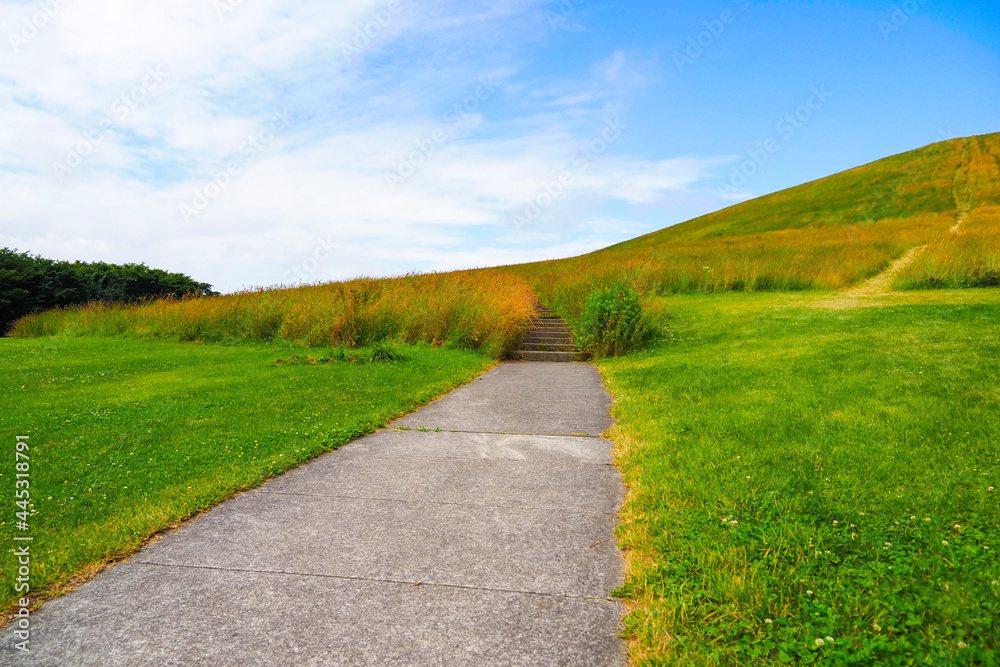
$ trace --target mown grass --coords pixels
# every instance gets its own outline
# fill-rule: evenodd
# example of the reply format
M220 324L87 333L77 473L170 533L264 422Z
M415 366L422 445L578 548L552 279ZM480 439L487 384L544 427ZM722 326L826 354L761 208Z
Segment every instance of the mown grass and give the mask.
M995 665L1000 661L1000 504L991 488L1000 485L1000 293L981 291L979 304L948 305L948 293L895 300L896 305L848 310L822 309L826 296L764 295L681 296L671 300L673 338L644 353L599 362L608 385L615 397L617 459L630 489L618 536L631 561L626 584L619 592L633 608L625 623L636 665L768 665L772 664Z
M284 341L297 346L364 346L387 340L476 350L497 359L511 352L530 325L537 296L525 280L516 276L487 270L417 275L385 279L363 279L296 288L263 290L207 298L167 299L136 305L99 303L51 311L22 318L13 327L10 336L20 338L59 335L121 337L182 341L225 342L263 342Z
M0 429L10 441L8 455L0 458L0 483L14 492L14 436L30 435L30 531L15 530L13 505L0 522L0 539L10 545L13 534L32 536L31 595L47 586L54 593L74 576L136 549L151 535L295 465L371 431L486 370L493 363L481 354L416 345L351 351L357 362L309 363L308 359L345 357L327 349L295 350L304 363L276 364L276 359L289 359L288 346L264 345L223 346L93 338L58 337L28 340L0 340L0 388L4 397ZM13 583L18 568L10 548L0 558L0 609L15 598ZM394 361L362 363L373 356Z

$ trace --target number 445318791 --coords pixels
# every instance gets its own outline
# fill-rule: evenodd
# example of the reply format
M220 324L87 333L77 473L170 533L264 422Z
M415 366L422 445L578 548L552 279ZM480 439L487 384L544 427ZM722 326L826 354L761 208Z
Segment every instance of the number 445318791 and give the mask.
M16 514L18 521L16 527L23 531L28 530L28 520L30 513L30 483L29 479L30 473L30 464L28 436L17 436L15 451L16 485L16 505L19 510Z

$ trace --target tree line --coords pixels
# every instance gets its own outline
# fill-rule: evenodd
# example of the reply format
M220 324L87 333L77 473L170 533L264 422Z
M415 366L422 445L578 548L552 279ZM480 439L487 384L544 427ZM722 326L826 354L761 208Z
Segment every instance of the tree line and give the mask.
M154 269L140 263L119 265L100 262L91 263L58 261L4 247L0 252L0 335L5 335L17 319L26 315L55 308L93 302L136 302L151 298L173 297L178 298L192 294L215 296L210 284L198 282L183 274Z

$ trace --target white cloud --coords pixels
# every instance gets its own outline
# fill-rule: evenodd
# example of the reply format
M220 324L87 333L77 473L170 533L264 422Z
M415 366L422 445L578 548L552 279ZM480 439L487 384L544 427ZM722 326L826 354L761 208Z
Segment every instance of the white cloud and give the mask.
M688 158L659 161L614 159L597 165L590 186L596 191L611 197L633 204L649 203L658 199L664 192L685 190L691 185L709 176L711 167L720 163L718 160L703 160Z
M470 46L509 40L527 26L537 29L537 1L401 3L402 11L388 14L386 0L244 1L220 18L212 1L93 0L85 4L66 1L55 17L17 48L0 49L0 201L0 243L58 258L143 263L187 273L224 289L281 282L321 244L334 239L338 250L311 273L317 280L406 271L410 267L448 269L569 256L619 241L633 226L599 211L604 204L645 204L704 179L713 161L692 159L640 160L611 150L596 157L531 230L513 230L509 216L569 165L572 154L643 80L631 55L618 51L585 70L583 80L554 83L541 99L528 94L514 59L464 58ZM0 0L0 34L17 33L36 5ZM193 203L196 192L216 192L212 179L233 162L239 167L203 210L185 220L180 207ZM247 137L259 137L275 114L286 108L293 121L259 150L245 151ZM421 164L393 189L385 179L416 154ZM355 45L367 25L371 43L345 60L344 45ZM52 167L76 154L81 164L65 173Z

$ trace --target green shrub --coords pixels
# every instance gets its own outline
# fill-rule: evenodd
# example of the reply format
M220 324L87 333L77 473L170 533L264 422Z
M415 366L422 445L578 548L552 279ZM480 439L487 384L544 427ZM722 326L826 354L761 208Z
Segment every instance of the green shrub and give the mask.
M578 341L585 352L597 358L623 355L640 347L652 333L653 328L649 317L645 315L638 293L628 282L616 281L605 287L593 290L586 298L578 324Z

